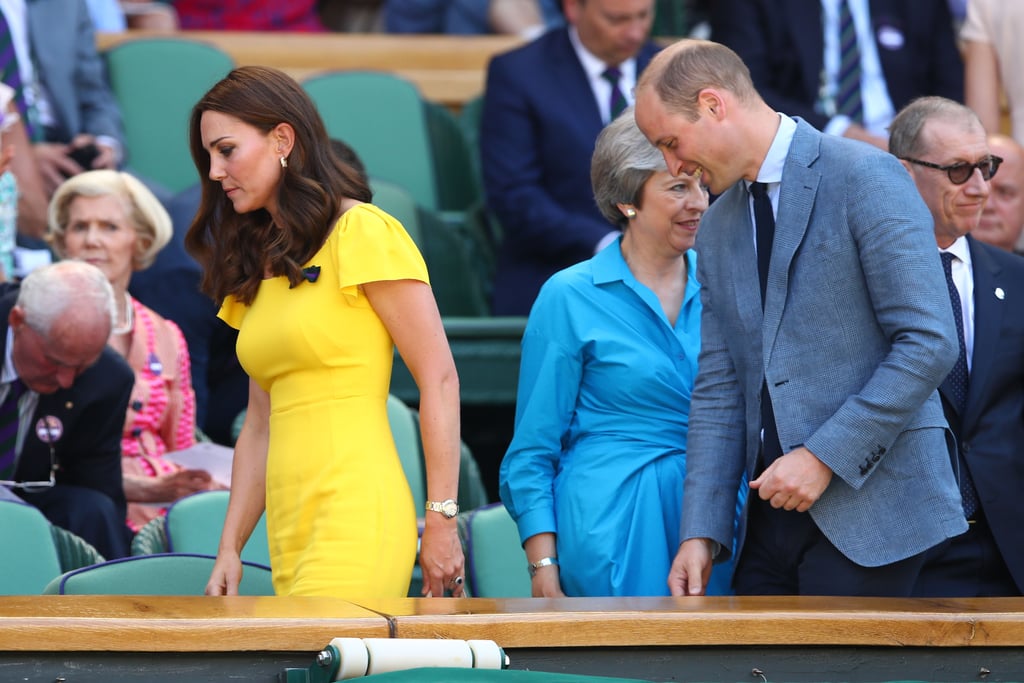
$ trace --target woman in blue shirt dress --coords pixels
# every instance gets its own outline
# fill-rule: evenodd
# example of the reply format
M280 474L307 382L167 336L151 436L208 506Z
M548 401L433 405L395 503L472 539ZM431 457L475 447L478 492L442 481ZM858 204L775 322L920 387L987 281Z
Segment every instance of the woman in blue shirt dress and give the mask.
M500 496L516 523L529 560L533 596L615 596L668 595L667 574L679 543L689 404L697 368L701 308L693 243L709 198L696 175L671 176L660 153L641 135L630 108L604 130L596 142L591 172L595 198L603 214L624 234L589 260L555 274L545 284L532 308L523 341L514 435L500 470ZM729 570L715 569L708 594L727 592Z

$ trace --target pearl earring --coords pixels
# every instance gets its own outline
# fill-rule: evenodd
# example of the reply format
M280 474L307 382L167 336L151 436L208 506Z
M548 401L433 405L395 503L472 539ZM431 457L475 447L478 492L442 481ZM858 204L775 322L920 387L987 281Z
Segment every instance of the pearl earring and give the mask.
M280 158L280 163L282 168L287 168L288 166L288 162L286 157L282 155Z
M625 210L625 214L627 218L634 218L637 214L636 210L633 208L628 208Z

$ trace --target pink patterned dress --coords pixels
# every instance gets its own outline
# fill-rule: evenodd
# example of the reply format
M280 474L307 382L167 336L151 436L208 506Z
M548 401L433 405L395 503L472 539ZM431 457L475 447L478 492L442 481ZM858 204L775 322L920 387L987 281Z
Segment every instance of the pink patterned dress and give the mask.
M165 453L190 447L195 444L195 398L191 383L189 354L183 334L176 324L163 318L133 298L131 302L136 322L126 360L135 373L135 382L128 408L122 440L122 468L124 473L154 477L177 471L179 466L163 458ZM128 525L136 531L152 519L163 514L164 510L154 505L128 502Z

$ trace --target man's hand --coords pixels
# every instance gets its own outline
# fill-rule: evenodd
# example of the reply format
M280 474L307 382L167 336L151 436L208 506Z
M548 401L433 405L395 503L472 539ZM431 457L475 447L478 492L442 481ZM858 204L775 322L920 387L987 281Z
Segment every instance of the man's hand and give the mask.
M831 470L807 449L802 446L777 459L763 471L758 478L750 482L750 488L757 491L761 499L769 501L772 507L805 512L815 503L830 483L833 474Z
M879 148L884 151L888 151L888 141L885 137L874 135L862 126L854 123L849 126L843 134L844 137L865 142Z
M681 544L669 572L667 582L672 596L699 596L704 594L711 573L714 541L704 538L693 538L685 541Z
M79 174L85 170L76 162L68 156L70 149L69 145L54 143L35 143L33 148L42 178L45 192L48 197L52 196L58 186L68 177Z

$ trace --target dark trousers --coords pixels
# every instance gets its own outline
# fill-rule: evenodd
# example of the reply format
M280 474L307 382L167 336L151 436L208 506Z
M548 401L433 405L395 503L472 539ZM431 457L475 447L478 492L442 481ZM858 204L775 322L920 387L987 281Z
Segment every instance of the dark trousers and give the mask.
M986 520L980 510L965 533L947 540L926 552L926 560L913 595L919 597L997 597L1022 595L1021 589L1017 586L1004 561Z
M131 532L126 523L126 510L104 494L94 489L77 486L60 484L50 489L29 493L18 493L23 499L41 510L51 523L72 532L93 546L106 560L129 556Z
M733 586L737 595L819 595L910 597L926 555L922 553L894 563L877 567L863 567L846 558L821 532L807 513L772 508L769 502L760 499L752 490L749 505L747 533L734 575Z

